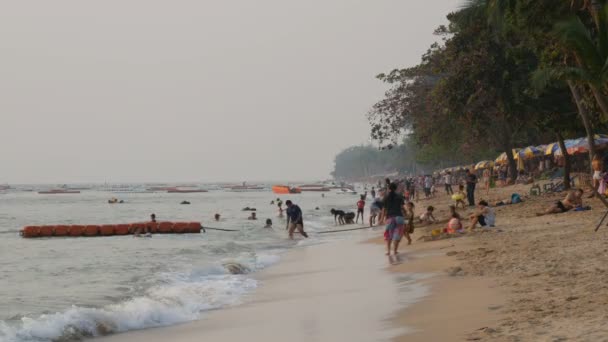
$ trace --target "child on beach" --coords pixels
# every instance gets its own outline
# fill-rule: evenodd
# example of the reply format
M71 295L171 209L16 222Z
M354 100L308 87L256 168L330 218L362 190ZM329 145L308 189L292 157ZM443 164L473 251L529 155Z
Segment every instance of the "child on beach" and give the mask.
M456 208L453 204L449 206L450 212L450 219L448 223L448 226L445 231L446 232L450 234L453 234L457 232L461 232L462 230L461 216L457 213Z
M381 210L382 202L379 198L375 198L372 203L370 207L370 214L369 221L370 227L373 227L376 223L376 219L380 214Z
M465 197L464 186L461 184L459 187L458 191L453 195L452 194L452 199L456 202L455 204L455 208L458 208L459 203L462 207L464 210L465 206L466 206L464 201Z
M411 245L412 241L411 236L409 235L413 234L414 230L414 216L415 218L414 209L414 204L411 202L407 202L405 206L405 226L404 235L408 241L408 245Z
M432 206L428 206L426 212L419 217L419 222L428 224L437 222L437 221L433 215L434 209L434 207Z
M364 214L365 200L365 196L363 195L361 195L360 200L356 203L357 207L357 214L356 218L355 223L358 223L359 217L361 217L362 223L363 225L364 221Z

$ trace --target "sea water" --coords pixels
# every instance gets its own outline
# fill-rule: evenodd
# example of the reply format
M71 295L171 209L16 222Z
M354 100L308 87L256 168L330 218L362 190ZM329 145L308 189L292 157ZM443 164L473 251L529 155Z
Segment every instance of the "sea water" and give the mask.
M357 196L328 193L323 197L316 192L280 196L283 201L290 199L300 206L304 212L305 228L312 237L306 241L299 237L294 241L287 240L284 218L279 218L277 206L269 203L278 196L268 191L239 193L220 191L187 194L153 193L116 194L93 188L77 194L41 195L34 191L9 190L0 193L0 341L13 342L38 341L66 341L145 328L163 326L201 319L207 311L238 304L244 295L255 290L258 285L252 274L279 261L281 253L291 248L340 238L339 234L318 235L314 233L334 228L333 217L328 214L331 208L354 210ZM113 224L145 221L155 212L158 221L201 221L203 226L239 230L235 232L209 230L206 234L158 235L148 238L128 236L24 239L17 232L22 226L52 224ZM230 274L223 265L227 263L238 263L246 268L246 274ZM258 221L246 220L250 213L241 210L245 207L256 207ZM266 218L272 218L274 225L272 229L263 228ZM124 200L123 204L109 204L107 200L114 197ZM218 223L213 218L215 212L222 215ZM179 205L185 199L191 205Z

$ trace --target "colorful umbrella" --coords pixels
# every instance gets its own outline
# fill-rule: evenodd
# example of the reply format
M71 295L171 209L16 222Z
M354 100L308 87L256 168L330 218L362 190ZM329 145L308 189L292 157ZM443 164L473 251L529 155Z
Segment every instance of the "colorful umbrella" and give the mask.
M567 150L569 154L575 153L576 149L573 149L574 146L582 144L581 143L582 138L578 138L580 139L568 139L564 141L566 149ZM562 150L558 148L554 153L555 156L563 156ZM583 148L580 145L579 148Z
M507 163L508 159L506 154L507 153L503 152L495 159L495 162L498 164L502 164ZM512 151L514 159L517 159L518 157L518 151L517 149L513 149Z
M527 159L531 159L542 155L543 151L533 146L529 146L519 151L518 154L519 157L525 160Z
M474 167L475 171L476 170L494 167L494 162L489 160L485 160L487 161L482 161L477 163Z
M557 142L555 142L547 145L546 144L545 151L545 155L551 155L555 153L560 150L559 145Z

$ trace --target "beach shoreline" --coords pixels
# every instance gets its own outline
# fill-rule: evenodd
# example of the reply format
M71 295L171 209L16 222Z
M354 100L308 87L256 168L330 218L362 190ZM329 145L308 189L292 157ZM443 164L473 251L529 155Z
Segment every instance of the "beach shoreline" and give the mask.
M601 214L599 210L587 212L573 212L536 218L535 212L552 203L564 194L551 195L525 198L524 203L496 208L498 227L432 241L431 232L446 224L442 223L416 227L413 245L402 247L399 256L386 257L381 235L382 226L366 232L348 233L344 240L297 248L287 252L279 263L254 276L263 284L244 300L244 304L207 313L200 321L176 326L125 333L102 338L105 342L142 341L197 341L203 338L234 342L254 335L268 341L333 341L338 340L361 341L487 341L570 340L595 341L608 334L603 323L608 314L606 302L608 297L608 270L604 262L594 256L607 254L604 245L608 231L607 227L596 233L589 229ZM500 198L515 192L524 193L526 185L494 190L493 196ZM432 202L438 206L438 217L445 217L449 200L441 196ZM590 200L592 208L601 208L598 200ZM470 208L460 213L466 215Z
M360 243L373 237L374 233L362 233L348 237L344 240L296 248L284 254L281 262L253 276L262 284L257 290L243 298L243 304L204 313L200 320L179 325L128 332L94 339L103 342L142 341L199 341L203 339L222 341L240 341L255 336L257 340L274 341L335 341L339 340L360 341L390 341L405 332L405 328L393 326L390 321L402 307L398 300L400 293L394 275L386 272L387 260L375 245ZM412 300L418 300L426 294L422 287L416 286L410 296Z

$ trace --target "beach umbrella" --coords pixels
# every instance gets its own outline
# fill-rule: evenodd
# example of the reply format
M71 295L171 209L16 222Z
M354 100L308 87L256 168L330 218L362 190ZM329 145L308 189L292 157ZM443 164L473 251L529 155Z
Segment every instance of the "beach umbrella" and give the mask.
M507 163L508 159L506 154L507 153L503 152L495 159L495 163L499 164L503 164ZM518 160L518 151L517 149L513 149L512 151L514 159Z
M523 149L518 152L518 156L522 159L531 159L542 155L543 151L538 149L534 146L530 146Z
M546 145L545 150L545 155L551 155L559 151L559 144L556 142Z
M581 140L583 138L578 139L568 139L564 141L566 149L567 150L569 154L576 153L574 148L573 147L578 144L581 144ZM555 156L563 156L562 150L558 148L554 153Z
M475 171L476 170L494 167L494 162L489 160L485 160L487 161L481 161L477 163L474 167Z

